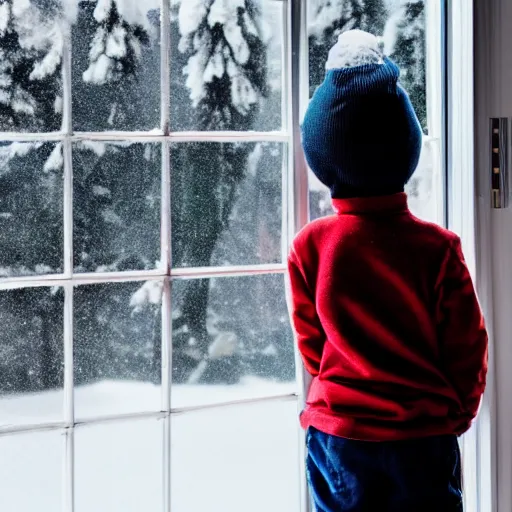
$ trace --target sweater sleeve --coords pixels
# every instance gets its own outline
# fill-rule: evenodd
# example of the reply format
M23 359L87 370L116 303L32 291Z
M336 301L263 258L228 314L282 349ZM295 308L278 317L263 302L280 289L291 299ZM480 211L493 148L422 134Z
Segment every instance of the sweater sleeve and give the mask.
M294 331L296 342L305 367L309 374L316 377L319 373L321 360L326 337L316 310L314 294L309 287L304 274L296 257L293 250L288 259L288 305L292 324Z
M488 338L483 317L470 274L465 262L461 247L458 237L452 244L444 261L444 266L439 285L438 304L438 329L442 361L448 378L458 393L462 406L461 414L472 419L477 415L486 380L488 349Z

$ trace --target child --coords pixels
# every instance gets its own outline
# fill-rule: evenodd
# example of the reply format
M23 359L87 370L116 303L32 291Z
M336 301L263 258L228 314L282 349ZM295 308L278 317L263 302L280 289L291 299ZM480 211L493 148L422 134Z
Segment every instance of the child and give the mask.
M440 227L418 220L409 212L404 188L418 164L423 134L408 96L398 83L399 67L382 55L376 38L359 30L343 33L329 55L326 78L311 100L302 128L304 150L310 168L331 191L336 215L310 223L295 239L289 258L290 309L297 342L306 369L313 377L301 423L307 431L307 471L312 497L319 512L462 512L461 467L457 437L468 429L477 413L484 388L487 366L487 336L480 307L463 256L458 236Z

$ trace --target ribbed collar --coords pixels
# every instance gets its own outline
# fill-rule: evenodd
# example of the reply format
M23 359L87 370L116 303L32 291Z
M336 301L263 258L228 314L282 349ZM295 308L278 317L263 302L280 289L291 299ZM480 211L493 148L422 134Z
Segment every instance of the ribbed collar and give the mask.
M389 213L403 213L408 211L407 196L404 192L392 195L376 197L370 197L343 199L333 199L332 201L334 210L338 215L349 214Z

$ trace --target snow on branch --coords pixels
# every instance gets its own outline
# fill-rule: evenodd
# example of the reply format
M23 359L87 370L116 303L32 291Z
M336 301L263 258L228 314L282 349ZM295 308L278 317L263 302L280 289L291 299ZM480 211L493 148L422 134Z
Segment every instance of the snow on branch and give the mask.
M128 75L132 75L141 59L143 45L149 44L149 38L147 16L147 6L143 9L140 0L98 0L94 13L94 18L99 25L91 43L89 55L89 66L83 74L83 81L100 85L108 82L120 80Z
M337 21L344 20L345 24L344 30L348 30L354 28L356 18L354 15L353 2L345 0L311 0L307 2L308 10L308 32L310 36L321 42L324 38L326 29L334 25Z
M260 3L256 0L171 0L171 7L178 24L181 38L179 48L181 53L189 55L188 62L184 69L184 73L187 77L186 84L189 90L193 106L197 107L202 101L208 101L209 89L216 81L228 79L230 90L230 104L239 114L247 115L266 92L265 87L266 64L262 58L262 50L270 39L269 30L262 18ZM219 109L225 107L218 104Z
M63 40L62 13L54 9L41 9L29 0L0 0L0 103L3 107L2 122L15 127L19 116L35 116L38 106L38 100L34 94L34 82L42 81L57 75L62 62Z

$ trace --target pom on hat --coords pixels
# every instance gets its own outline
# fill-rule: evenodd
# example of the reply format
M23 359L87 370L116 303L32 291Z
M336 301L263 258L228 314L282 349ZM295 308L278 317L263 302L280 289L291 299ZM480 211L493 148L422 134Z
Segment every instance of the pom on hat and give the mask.
M372 34L359 30L351 30L343 33L339 36L338 41L331 49L326 64L326 70L347 68L370 64L383 64L383 55L377 38Z

